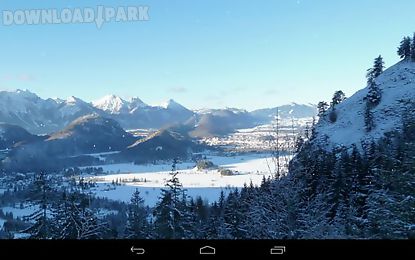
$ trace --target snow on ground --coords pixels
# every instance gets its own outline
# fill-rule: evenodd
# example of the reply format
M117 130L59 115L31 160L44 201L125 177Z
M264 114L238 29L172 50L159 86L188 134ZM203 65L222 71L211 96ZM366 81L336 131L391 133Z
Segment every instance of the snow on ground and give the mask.
M14 218L18 217L23 218L21 217L27 216L33 213L37 209L36 206L26 206L23 208L18 208L7 206L8 207L3 207L2 209L5 214L10 212L12 213Z
M267 178L273 176L272 168L273 169L271 157L267 154L244 154L246 155L228 156L209 156L206 158L221 168L229 169L233 171L235 175L229 176L224 176L216 169L203 170L199 171L195 166L195 163L186 162L177 164L178 177L184 188L188 189L188 195L192 197L200 196L210 202L217 200L222 190L227 192L232 188L239 188L251 182L255 185L260 185L263 177ZM154 206L160 195L160 190L164 187L166 182L171 176L171 165L167 164L152 165L152 164L143 165L125 164L101 165L100 167L111 174L96 176L91 176L90 179L97 181L98 187L95 192L97 196L104 197L115 200L129 201L134 190L138 188L147 205ZM124 185L112 185L113 182L118 182Z
M147 187L128 185L123 185L114 187L105 183L99 183L97 188L95 188L95 192L96 196L101 197L105 197L111 199L125 202L129 202L134 191L137 189L140 191L141 196L144 200L145 205L147 205L151 207L155 206L160 196L161 187ZM222 190L224 191L225 195L229 193L230 189L214 188L186 188L187 194L191 197L196 198L198 195L209 202L217 201L219 197Z
M114 215L118 214L118 211L116 210L112 210L104 209L100 208L97 213L97 217L102 219L103 218L104 218L109 215Z
M14 235L14 239L26 239L30 237L30 234L26 233L23 233L17 232L12 235Z
M172 166L171 164L143 164L137 165L133 163L122 163L120 164L114 164L94 166L92 167L102 167L104 172L113 173L113 174L118 173L144 173L153 172L170 171ZM194 167L194 163L180 163L178 164L177 165L177 169L180 170L189 169ZM80 167L81 169L87 167Z
M225 176L221 175L218 169L202 170L200 171L196 169L194 163L183 163L178 165L177 169L179 173L178 177L183 186L187 188L234 187L243 187L244 183L248 184L252 181L255 184L260 184L264 176L266 177L273 176L268 167L272 159L256 154L251 155L246 155L230 157L211 156L206 158L220 167L232 170L235 174L231 176ZM119 174L113 174L90 177L98 183L109 183L118 181L130 185L144 187L164 187L166 182L170 178L171 170L171 166L166 164L156 165L144 165L121 164L102 166L104 171L117 172Z
M112 151L110 152L94 153L89 154L85 154L83 155L90 156L96 158L100 160L105 160L106 156L108 155L120 153L120 151ZM72 157L76 157L79 155L74 155L76 156L69 156Z
M328 120L320 120L316 127L316 132L318 133L317 140L322 143L324 148L330 150L334 147L339 146L344 146L348 147L355 143L359 149L362 141L371 140L376 140L384 136L388 132L402 128L402 117L405 111L415 99L415 66L413 62L401 61L383 72L376 80L378 86L382 93L382 97L380 102L372 111L374 123L374 129L368 133L365 129L365 125L364 114L366 102L364 99L368 92L368 87L360 90L337 106L336 108L337 120L333 123Z
M239 171L249 173L258 171L264 173L270 173L267 165L267 161L270 162L270 154L247 154L245 155L225 156L221 156L211 155L207 156L207 160L211 161L215 164L224 168L232 168ZM171 163L151 164L142 164L138 165L131 163L124 163L120 164L99 165L93 167L103 167L104 172L113 173L146 173L171 172ZM192 162L184 162L176 164L176 167L178 171L194 169L196 163ZM86 168L85 166L80 168Z

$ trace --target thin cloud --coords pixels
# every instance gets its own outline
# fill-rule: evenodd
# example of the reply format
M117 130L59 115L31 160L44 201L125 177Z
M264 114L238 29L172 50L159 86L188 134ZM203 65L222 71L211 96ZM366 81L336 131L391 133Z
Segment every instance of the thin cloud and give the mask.
M22 74L18 76L17 79L18 81L22 81L27 82L35 81L36 79L33 75L27 74Z
M9 81L13 81L30 82L35 81L36 79L33 75L24 73L22 74L14 75L8 74L1 77L1 80L4 81L8 82Z
M274 89L268 89L263 92L265 95L273 95L278 94L278 91Z
M175 93L184 93L188 92L188 89L184 87L173 87L169 88L169 91Z

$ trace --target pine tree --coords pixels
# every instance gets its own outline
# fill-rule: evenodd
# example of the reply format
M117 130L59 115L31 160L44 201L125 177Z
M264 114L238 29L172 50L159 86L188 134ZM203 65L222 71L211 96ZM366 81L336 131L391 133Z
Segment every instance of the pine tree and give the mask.
M317 106L318 112L318 116L321 117L324 115L327 110L327 108L330 106L326 103L328 102L322 101L320 101Z
M332 121L332 123L336 122L337 118L336 106L342 102L346 99L345 95L343 91L339 90L334 93L330 106L331 108L328 117L331 123Z
M398 54L400 57L400 58L405 60L410 58L411 56L411 38L409 37L404 37L402 40L398 49Z
M371 106L368 104L366 104L364 112L364 118L365 128L366 132L369 132L373 130L375 126L373 115L373 112L371 110Z
M61 199L58 200L53 210L53 221L57 229L55 235L56 239L98 239L102 238L102 233L106 231L107 228L105 223L96 216L96 212L92 209L90 207L92 196L88 190L89 186L82 177L78 182L75 181L71 183L69 189L63 192Z
M374 121L372 109L378 105L381 102L382 94L377 82L376 83L376 78L380 76L383 72L384 64L382 56L378 56L374 61L374 64L372 68L368 69L367 78L368 85L369 87L367 95L365 97L366 104L364 113L365 127L367 132L370 132L374 127Z
M411 48L411 61L415 62L415 32L414 35L412 39Z
M28 199L29 203L38 208L36 211L29 215L24 217L25 220L33 223L29 228L24 231L24 233L30 233L30 238L37 239L49 239L53 238L54 231L50 216L51 210L51 204L50 200L52 195L52 188L49 186L46 174L43 172L39 172L35 177Z
M158 238L169 239L179 239L184 238L186 232L183 221L185 214L182 210L184 207L183 203L182 196L184 196L185 190L183 190L182 185L179 180L177 176L179 173L176 169L177 160L175 159L172 166L171 177L166 183L166 187L161 190L161 196L159 200L154 209L153 215L155 219L154 223L155 231L157 234Z
M335 92L333 96L331 104L332 108L333 108L337 105L344 101L346 98L346 97L343 91L339 90Z
M375 58L373 67L367 70L367 76L366 74L368 84L370 85L376 78L382 74L385 67L384 68L384 63L383 58L380 54L377 58Z
M213 204L213 205L210 209L210 215L205 228L205 237L208 239L230 239L232 238L227 228L224 217L224 213L226 201L226 197L224 192L222 189L221 191L218 202Z
M148 225L147 218L148 216L147 211L144 205L144 199L140 195L139 189L136 189L131 198L130 204L128 206L128 215L126 233L126 237L132 239L142 239L147 238L148 230Z
M187 229L192 231L193 233L194 238L206 238L208 232L208 228L205 225L206 223L209 219L210 213L209 209L209 205L204 202L202 198L203 197L198 196L195 201L192 198L189 207L188 214L191 218L187 225Z
M305 141L303 137L302 136L298 136L296 139L295 148L295 152L297 153L303 148Z
M382 97L380 88L378 86L375 82L372 82L369 86L368 95L367 93L366 100L367 102L369 107L372 108L376 106L380 103Z
M245 238L249 238L253 235L252 232L256 233L256 228L258 223L257 223L247 216L252 212L255 199L259 196L257 188L253 185L252 180L249 185L248 187L245 183L244 186L241 190L240 195L240 205L239 209L242 215L244 216L241 221L240 228L240 232L242 237Z
M236 189L228 195L225 206L224 211L224 217L226 228L230 235L234 239L244 239L245 230L242 229L242 223L244 216L242 211L240 207L240 197L239 193L237 189Z

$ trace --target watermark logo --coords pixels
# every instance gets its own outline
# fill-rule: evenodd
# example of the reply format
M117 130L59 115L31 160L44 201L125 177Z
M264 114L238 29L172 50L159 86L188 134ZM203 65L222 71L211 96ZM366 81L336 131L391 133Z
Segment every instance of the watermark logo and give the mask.
M75 8L71 9L67 8L61 9L40 9L18 10L2 10L2 23L4 26L21 25L35 25L58 24L72 24L95 23L98 29L102 27L104 23L115 22L127 22L148 21L150 20L149 13L149 7L147 6L110 7L98 6L95 8Z

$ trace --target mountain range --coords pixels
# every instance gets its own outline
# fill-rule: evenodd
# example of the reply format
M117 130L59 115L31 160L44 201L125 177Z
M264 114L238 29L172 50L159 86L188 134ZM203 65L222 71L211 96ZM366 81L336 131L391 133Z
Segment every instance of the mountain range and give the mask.
M137 97L126 100L114 95L108 95L94 102L86 102L81 99L72 96L65 100L48 98L44 99L27 90L17 90L15 91L0 91L0 122L20 126L33 134L49 134L59 131L64 128L77 118L91 114L96 114L106 118L115 120L125 129L158 129L178 124L192 124L195 128L194 137L226 134L238 128L249 127L269 122L275 117L277 108L263 109L250 112L243 110L229 108L225 109L213 109L193 111L171 99L161 106L150 106ZM316 108L312 105L299 105L294 103L289 105L278 107L280 116L287 117L311 117L316 115Z
M145 138L134 136L125 130L113 119L101 117L97 114L91 114L76 119L63 129L49 135L36 136L29 133L19 126L4 124L0 124L0 168L5 170L26 172L31 171L54 170L66 167L102 164L106 163L129 162L142 163L177 158L188 159L193 152L208 149L205 145L199 144L185 132L180 133L175 128L158 130Z

